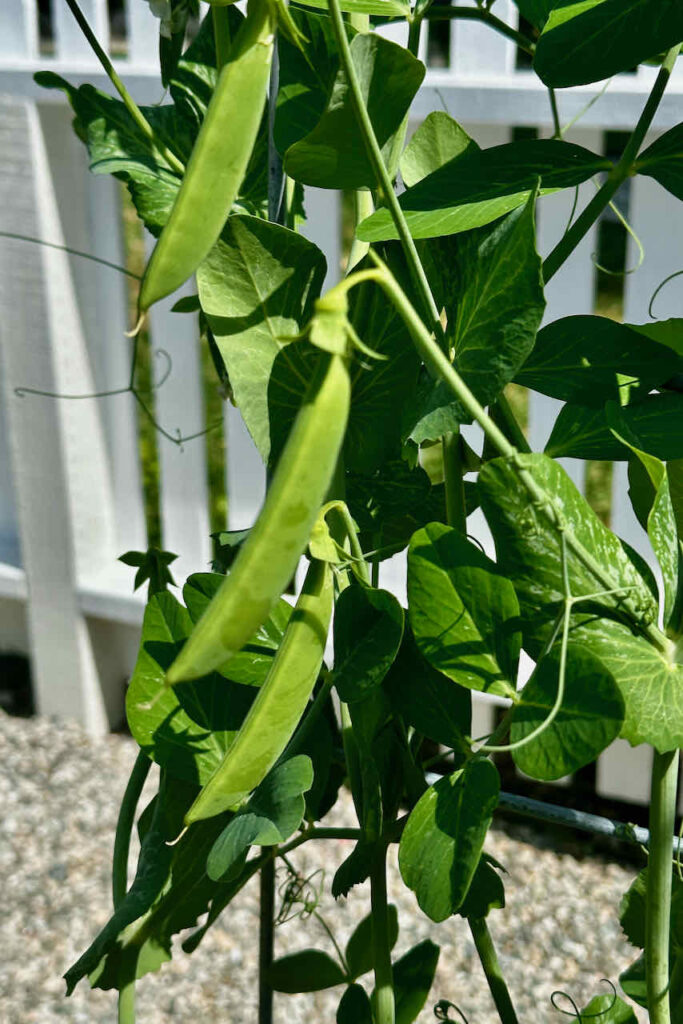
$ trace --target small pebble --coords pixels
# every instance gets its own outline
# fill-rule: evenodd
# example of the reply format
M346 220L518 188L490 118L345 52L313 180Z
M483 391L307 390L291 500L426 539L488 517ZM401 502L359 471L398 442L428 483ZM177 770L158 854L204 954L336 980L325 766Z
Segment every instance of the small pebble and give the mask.
M90 989L86 979L67 1000L62 974L82 953L111 914L110 863L118 806L138 749L130 738L114 735L94 742L74 722L11 718L0 711L0 884L4 902L0 919L0 1020L5 1024L112 1024L116 1019L116 993ZM550 997L556 988L569 992L580 1007L607 988L601 978L613 979L637 956L622 935L618 921L618 904L636 870L601 860L554 853L530 826L504 830L496 825L487 837L486 850L506 867L507 909L490 914L490 926L521 1024L545 1024L569 1019L551 1008ZM258 883L254 879L223 914L191 957L175 946L173 961L137 983L138 1024L256 1023L257 1008ZM395 957L428 936L443 949L435 982L419 1023L434 1022L433 1005L442 998L461 1006L470 1024L499 1024L466 923L457 916L436 926L423 917L412 895L401 882L392 847L389 880L390 899L397 904L401 926ZM305 875L324 870L325 889L318 910L343 947L354 926L370 909L367 883L336 904L328 892L333 873L352 847L351 841L311 842L291 855L297 869ZM275 997L275 1024L333 1024L341 989L307 995ZM276 956L312 945L333 954L330 942L318 920L295 918L276 929ZM324 824L355 825L351 801L345 795ZM156 780L152 772L144 799L150 799Z

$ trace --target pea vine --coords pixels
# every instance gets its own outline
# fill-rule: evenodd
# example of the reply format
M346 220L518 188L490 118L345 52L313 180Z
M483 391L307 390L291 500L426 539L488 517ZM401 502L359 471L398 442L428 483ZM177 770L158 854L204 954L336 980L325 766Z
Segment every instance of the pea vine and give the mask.
M246 14L216 1L188 46L185 33L196 2L169 0L162 13L159 63L169 102L141 109L103 51L75 0L66 0L120 99L43 72L39 83L66 92L93 168L124 180L140 220L158 240L140 283L138 329L151 306L197 274L196 310L211 338L217 364L269 471L268 495L252 528L227 539L216 572L193 574L175 597L168 551L124 555L150 585L139 656L127 695L128 724L141 749L121 806L114 848L112 917L65 976L69 993L86 975L94 986L118 990L119 1022L133 1024L138 981L170 958L174 935L190 954L250 879L260 875L259 1024L272 1022L274 995L339 987L337 1024L410 1024L430 1005L437 1020L468 1020L465 999L430 996L440 948L428 939L395 958L400 922L387 894L387 851L396 843L401 877L430 921L465 917L501 1024L521 1022L486 920L506 903L500 867L485 851L486 835L498 807L640 844L647 861L621 904L621 925L640 958L582 1010L570 993L554 992L551 1010L580 1021L636 1022L630 1000L648 1009L652 1024L674 1024L683 1009L683 898L675 820L679 750L683 744L683 429L683 320L625 325L597 316L570 316L543 326L544 291L629 177L643 173L683 200L682 124L643 148L679 54L683 31L681 5L662 0L545 3L517 0L522 29L498 17L491 1L465 7L381 0L248 0ZM516 42L548 91L554 135L482 149L446 111L431 112L406 143L409 109L426 72L417 56L425 23L470 18ZM542 782L562 778L592 763L618 737L653 748L649 831L501 792L494 754L508 751L521 771ZM659 66L649 96L617 162L564 140L558 90L607 80L653 57ZM646 563L600 521L556 460L565 456L628 462L631 502L661 570L659 584ZM318 907L324 876L302 877L290 855L301 845L340 838L356 843L330 883L335 898L370 880L370 909L344 946ZM325 258L300 231L306 217L303 185L345 192L353 197L353 235L345 277L324 294ZM511 382L564 401L545 453L532 452L504 393ZM574 209L564 234L543 262L536 249L535 213L545 194L575 189ZM274 929L294 917L314 922L329 946L274 958ZM508 708L491 736L472 736L471 693L502 697ZM158 792L138 820L140 847L136 876L128 888L126 870L137 807L151 762L160 766ZM380 584L383 560L407 548L408 608ZM344 785L351 793L359 825L342 829L323 825ZM495 542L495 561L468 534L468 515L480 507ZM374 32L377 17L408 22L407 48ZM308 562L295 604L282 597L303 556ZM475 422L484 435L481 453L466 444L460 428ZM580 210L578 186L599 176L603 181ZM527 680L518 671L522 649L536 666ZM444 775L432 776L435 743ZM128 388L137 400L134 357ZM324 663L330 629L334 656Z

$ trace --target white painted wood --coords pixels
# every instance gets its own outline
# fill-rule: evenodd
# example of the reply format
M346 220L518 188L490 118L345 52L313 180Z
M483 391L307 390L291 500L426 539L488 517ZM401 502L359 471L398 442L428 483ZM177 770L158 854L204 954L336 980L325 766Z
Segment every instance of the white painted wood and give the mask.
M652 749L644 744L634 749L624 740L618 739L606 750L601 755L597 763L596 791L601 797L632 801L636 803L649 803L650 775L652 760Z
M516 54L515 43L483 23L472 20L452 19L451 24L450 61L450 70L459 77L480 76L485 75L500 76L514 71ZM511 0L501 0L496 6L495 15L509 24L514 25L516 9ZM477 7L475 0L466 0L458 6Z
M172 568L180 580L193 572L206 571L211 557L207 495L206 441L204 436L189 440L180 446L157 434L161 484L161 509L163 546L179 555ZM189 436L205 429L205 421L200 368L200 354L195 317L171 312L171 307L181 296L196 293L196 285L192 280L171 296L152 307L149 316L149 327L157 377L166 371L167 358L156 354L166 352L171 361L171 371L167 379L154 395L157 422L172 436ZM147 248L151 251L151 239Z
M137 66L149 65L151 72L158 77L159 20L153 15L149 5L141 0L128 0L126 7L126 17L128 41L128 61Z
M72 113L70 107L41 106L39 111L54 183L64 241L71 247L120 265L125 261L122 232L120 196L122 185L107 175L94 175L89 171L86 150L71 128ZM126 278L114 270L76 256L69 256L68 260L75 287L93 375L93 389L99 392L126 386L129 380L133 342L124 335L130 326L126 318L127 301ZM137 409L133 395L125 394L100 399L98 410L105 434L108 468L114 505L113 517L117 553L147 547L137 439Z
M35 0L4 0L0 7L0 62L6 59L19 60L25 60L36 59L38 54L38 40L37 7Z
M325 290L337 283L341 276L341 207L338 193L306 186L305 189L304 202L307 218L301 233L320 248L327 260L327 273L324 284Z
M407 21L392 21L378 27L377 32L385 38L403 47L407 47L409 30Z
M64 404L47 399L17 399L12 389L28 382L50 389L61 389L65 370L56 363L58 343L67 339L58 318L71 311L57 303L56 288L68 288L63 255L8 242L0 248L0 341L1 377L7 403L11 454L21 527L23 557L29 592L28 615L37 706L44 713L77 717L91 732L103 732L108 724L90 641L76 598L76 548L67 454L72 431ZM0 207L4 229L25 231L38 236L55 225L54 199L39 122L31 104L1 102L0 107L0 152L4 156L0 181Z
M266 488L266 474L264 465L239 411L231 404L227 402L224 420L226 433L228 513L229 527L232 531L251 527L264 500Z
M64 2L53 3L53 22L55 41L55 51L59 60L75 60L96 61L89 44L68 7ZM107 0L79 0L79 5L92 30L105 51L109 50L109 22L107 8Z

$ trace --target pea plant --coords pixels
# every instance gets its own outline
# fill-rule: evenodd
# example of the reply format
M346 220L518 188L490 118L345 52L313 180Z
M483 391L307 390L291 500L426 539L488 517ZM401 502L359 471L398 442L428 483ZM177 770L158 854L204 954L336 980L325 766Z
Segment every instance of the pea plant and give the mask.
M653 1024L683 1020L683 875L674 855L678 762L683 730L683 320L627 326L599 316L569 316L541 327L545 289L630 175L649 174L676 199L683 200L683 123L643 148L683 41L683 5L674 0L518 0L522 30L499 20L492 0L467 8L397 0L247 0L246 13L217 0L186 46L188 20L198 15L193 0L159 0L161 77L168 103L139 108L103 52L75 0L65 0L103 63L120 99L42 72L40 85L65 90L94 171L125 181L140 219L157 240L139 291L139 316L196 274L198 294L176 307L199 318L202 335L269 471L268 494L252 529L222 536L214 572L193 574L175 596L167 553L125 555L150 582L139 656L127 695L128 724L141 749L121 806L113 860L114 915L66 975L69 993L86 975L93 986L118 990L120 1022L135 1020L135 982L170 959L175 935L190 954L250 878L261 876L260 1023L272 1020L273 994L338 989L337 1024L410 1024L422 1013L450 1020L455 1006L429 997L440 949L428 939L392 961L400 921L387 899L387 850L396 843L401 877L430 921L466 918L502 1024L519 1021L486 920L506 903L501 868L483 849L493 814L504 797L493 754L509 750L519 769L536 780L556 780L592 763L616 737L653 748L649 831L642 837L647 862L621 903L621 924L637 953L615 989L569 1015L611 1024L636 1022L632 1002L646 1008ZM556 111L554 135L482 149L451 116L437 109L406 142L409 107L426 73L417 52L426 20L473 17L526 49ZM273 961L274 921L316 904L288 855L300 845L343 837L356 844L331 881L335 898L370 880L371 907L343 952L307 949ZM651 92L617 162L564 140L554 90L603 80L646 61L656 66ZM555 459L563 457L628 461L631 503L661 569L658 582L643 559L604 525ZM299 231L306 216L303 185L342 191L353 198L353 237L345 277L324 294L325 258ZM597 189L543 262L535 245L535 208L545 195L593 179ZM503 391L510 382L564 401L545 452L532 452ZM137 806L151 761L160 767L158 792L139 818L140 860L130 889L125 872ZM504 698L507 708L491 736L472 735L472 691ZM383 560L407 548L407 609L380 584ZM359 825L346 829L324 823L344 785L350 790ZM495 541L495 561L467 534L467 515L480 507ZM408 22L407 48L373 31L386 18ZM295 604L283 597L303 556L308 568ZM464 441L460 427L474 422L484 434L481 455ZM275 868L289 872L283 907L276 909ZM522 649L535 665L526 682L518 672ZM442 776L428 774L437 748ZM334 655L325 661L331 622Z

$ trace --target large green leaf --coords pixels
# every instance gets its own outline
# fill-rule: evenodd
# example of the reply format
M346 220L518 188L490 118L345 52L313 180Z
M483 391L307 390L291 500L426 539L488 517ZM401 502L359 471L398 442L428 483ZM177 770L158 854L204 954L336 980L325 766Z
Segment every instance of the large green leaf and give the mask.
M360 585L353 585L346 588L339 597L336 604L333 629L335 658L334 669L335 686L341 699L347 703L362 700L382 682L399 649L403 632L403 610L397 599L388 591Z
M320 293L326 269L324 256L317 247L293 231L249 216L234 216L228 219L220 240L197 272L200 301L227 369L236 402L264 460L268 459L271 446L271 430L268 405L268 385L274 361L279 352L286 361L288 342L301 331L311 315L313 303ZM296 395L299 399L305 390L307 380L299 380Z
M450 115L443 111L433 111L420 124L408 143L400 159L400 171L405 187L409 188L445 164L467 152L470 148L479 149L478 145Z
M654 393L638 401L613 411L613 416L618 413L618 421L640 449L664 461L683 458L683 395L675 392ZM630 450L612 431L607 411L568 403L562 409L556 421L545 449L546 453L556 458L568 456L583 459L625 461L630 457Z
M590 1020L597 1024L638 1024L638 1021L631 1007L618 997L612 994L596 995L581 1012L582 1020Z
M513 752L513 757L518 768L533 778L544 780L557 780L592 762L620 733L624 716L624 701L611 674L594 654L578 644L569 643L567 653L564 696L561 709L551 723L535 738ZM521 701L513 710L510 738L512 743L518 743L543 724L554 706L559 686L559 652L558 647L541 661L523 691Z
M476 758L467 762L462 769L441 779L425 792L412 811L404 829L399 846L399 866L404 883L415 892L419 906L433 922L443 921L457 910L465 899L479 862L485 837L498 799L500 781L495 766L488 759Z
M416 384L420 368L420 360L404 321L381 287L374 282L368 281L354 288L349 297L349 318L361 339L384 358L376 359L360 356L351 365L352 395L348 426L344 447L345 465L347 470L369 475L381 468L389 458L399 454L402 435L402 419L396 412L406 405ZM399 257L398 246L391 246L381 253L395 272ZM372 265L370 260L356 268L360 270ZM404 277L405 271L400 264L399 276Z
M446 338L457 370L482 405L491 403L515 375L532 350L545 306L540 259L536 250L534 215L535 191L524 207L512 212L499 223L433 243L433 257L442 269L442 288L447 319ZM441 381L424 376L412 402L407 407L404 418L411 416L408 438L416 445L454 430L458 424L472 419Z
M662 135L650 146L640 154L636 162L637 173L652 177L671 193L679 199L683 199L683 122Z
M421 653L439 671L466 688L516 698L517 665L521 643L519 627L519 608L512 584L498 570L497 566L457 531L439 523L433 523L415 533L411 541L408 556L408 596L411 627Z
M344 973L338 963L325 953L313 949L309 949L285 956L273 962L267 971L267 981L275 991L289 993L316 992L343 983L346 979Z
M433 667L421 654L409 626L405 630L400 650L382 685L393 706L407 724L411 726L419 733L461 753L470 752L467 738L471 732L471 698L466 689L457 685L447 676Z
M435 975L441 947L429 940L425 940L412 948L393 964L393 979L395 1002L395 1024L413 1024L426 1003Z
M274 125L274 142L281 155L292 145L313 131L325 111L339 67L339 54L331 20L328 16L292 9L291 17L307 39L304 50L282 35L278 38L279 61L279 84ZM349 40L357 33L347 22L346 29Z
M646 391L661 384L674 374L683 370L683 359L665 345L644 338L638 330L604 317L584 315L567 317L549 324L538 333L534 347L515 378L518 383L552 397L592 408L602 408L607 399L619 399L619 374L637 379Z
M482 150L471 148L424 178L402 194L399 200L414 238L436 237L458 233L482 226L526 203L541 178L541 194L580 184L595 174L612 167L609 161L581 147L558 140L543 139L514 142ZM384 208L377 211L361 223L356 234L363 240L373 242L399 237L388 209Z
M585 84L608 78L619 72L632 70L639 63L683 41L683 8L678 0L561 0L553 8L537 45L534 63L535 70L546 85L557 88Z
M165 684L166 672L193 628L187 610L168 592L156 594L145 608L141 646L126 698L127 719L133 736L147 754L174 775L204 785L221 762L256 696L256 689L232 682L215 672L201 679L171 687Z
M373 914L371 913L358 924L350 937L345 950L345 958L349 971L350 977L354 980L371 970L374 965L373 930ZM397 941L399 930L398 913L395 905L389 904L387 908L387 940L389 949L393 949Z
M378 183L358 122L347 79L343 71L339 69L327 107L316 127L310 133L287 150L284 163L286 173L301 183L324 188L341 189L375 188ZM395 167L399 155L394 152L397 135L425 73L424 65L402 47L374 33L357 35L352 41L350 49L362 93L383 157L390 168Z
M505 905L505 892L503 882L497 869L504 870L501 865L487 854L482 853L466 896L456 913L465 918L485 918L492 909L503 909Z
M546 21L553 7L557 6L558 0L514 0L521 14L529 23L537 28L542 28Z
M254 792L247 803L226 826L214 843L207 858L206 870L210 879L217 881L231 875L236 864L251 845L275 845L284 841L297 829L303 818L305 807L304 793L311 789L313 778L313 771L310 759L304 755L298 755L275 766Z
M339 1003L336 1015L336 1024L373 1024L371 1004L365 989L359 984L352 984L345 991Z
M558 531L550 525L542 509L531 503L512 463L502 458L486 463L478 480L483 509L495 540L500 569L513 581L520 604L524 646L534 657L538 657L549 637L563 600L561 543ZM662 752L683 745L683 670L670 664L643 636L635 634L620 616L618 598L606 594L588 604L578 605L572 615L571 638L590 649L612 674L624 699L625 715L621 735L635 745L647 741ZM531 472L537 484L554 499L570 529L586 551L598 560L612 588L627 587L629 596L639 602L645 621L657 621L657 606L648 587L621 542L600 521L561 467L544 455L521 455L521 465ZM594 593L604 588L582 561L568 549L567 566L572 596Z

